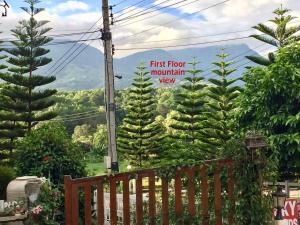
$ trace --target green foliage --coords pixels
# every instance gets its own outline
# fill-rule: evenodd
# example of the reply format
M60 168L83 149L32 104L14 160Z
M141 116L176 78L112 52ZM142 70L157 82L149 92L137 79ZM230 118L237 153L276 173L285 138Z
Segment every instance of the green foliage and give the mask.
M265 68L254 68L250 70L245 74L244 79L246 83L245 88L240 100L240 125L242 130L253 129L263 132L268 137L272 148L277 155L279 163L279 171L282 178L288 179L300 175L300 136L299 132L300 128L300 72L300 46L298 42L294 44L286 47L279 50L275 63Z
M232 140L228 143L228 147L232 150L228 155L235 163L234 171L235 175L235 199L236 203L235 208L235 224L244 225L267 225L271 224L272 214L272 198L270 193L263 193L263 181L275 182L274 170L276 169L275 158L270 158L267 160L265 149L258 149L252 152L247 149L244 143L238 140Z
M43 90L35 91L35 89L55 81L55 77L46 77L33 74L37 69L46 65L51 62L51 59L44 56L50 51L43 48L43 45L49 43L52 39L44 35L52 28L42 28L49 21L37 21L34 17L44 9L40 8L35 8L36 1L27 1L29 8L22 7L22 9L30 15L30 19L20 21L18 26L12 31L17 40L10 43L15 47L13 48L5 49L10 55L7 61L10 66L7 73L1 73L0 78L11 85L2 90L2 94L8 99L2 105L2 109L13 110L13 114L9 116L1 115L2 120L17 121L26 125L28 131L38 123L47 120L54 118L56 114L50 111L44 111L56 103L48 99L48 97L56 93L56 90Z
M45 177L49 177L54 184L63 184L63 175L72 175L72 177L81 177L85 175L83 160L82 161L83 155L78 145L74 144L68 135L63 125L51 122L43 125L27 134L18 144L17 153L17 167L20 175L33 175Z
M208 88L208 92L207 94L208 98L206 106L207 110L206 115L206 120L204 124L205 128L201 132L204 138L201 140L206 144L207 148L214 152L214 157L224 157L225 152L224 152L228 142L231 140L237 131L234 119L235 113L237 107L236 100L239 95L239 87L233 84L239 79L229 79L228 76L237 70L229 67L234 62L225 60L229 56L223 52L221 54L217 55L221 61L212 63L218 68L211 71L218 77L209 79L209 81L211 84Z
M206 86L203 82L203 77L199 76L200 70L196 68L198 63L195 59L188 65L192 65L192 69L186 71L191 75L185 78L185 82L177 93L175 98L175 102L177 105L176 111L172 113L172 121L169 127L173 129L170 136L174 139L174 144L170 143L172 145L180 145L174 150L179 153L172 156L173 158L190 159L203 159L207 157L207 153L211 153L205 149L201 147L202 141L201 143L202 136L199 132L203 129L204 111L205 98L205 93L204 89ZM171 152L173 147L171 145Z
M82 124L84 125L79 125L75 127L74 132L72 136L72 138L75 142L87 145L90 148L92 144L92 139L93 139L91 130L91 126L86 124Z
M92 145L92 149L91 151L92 155L93 155L98 158L102 158L105 154L107 151L108 145L107 140L108 142L107 134L107 130L106 125L100 124L97 126L96 132L93 135Z
M285 15L291 10L280 8L276 9L273 13L275 14L275 18L268 21L272 22L273 27L260 23L252 28L256 29L263 34L255 34L250 36L254 38L265 43L276 47L281 48L288 45L292 41L300 41L300 35L296 33L300 30L300 25L290 26L291 21L297 18L290 15ZM273 53L269 53L268 58L260 57L262 56L245 56L250 60L260 65L267 66L275 62L275 57Z
M106 120L105 119L104 94L103 89L97 89L93 90L88 90L73 92L65 92L61 91L51 98L58 103L52 107L53 111L58 112L59 118L64 120L64 123L68 131L71 135L76 126L86 124L92 126L90 127L96 130L97 124L104 124Z
M98 158L97 159L98 162L100 157L101 159L107 151L107 130L106 125L102 124L98 124L96 130L92 129L91 125L83 124L83 125L79 125L75 127L74 132L72 136L73 141L83 146L84 147L86 152L89 152L89 156Z
M155 110L159 113L158 114L164 117L172 110L175 110L176 108L174 96L174 94L176 91L176 89L168 88L159 88L155 89L156 93L155 95L157 104L157 109Z
M35 74L35 71L51 62L50 58L44 56L50 51L42 47L53 39L44 35L52 28L42 28L49 21L36 21L35 16L44 9L34 7L38 1L31 1L25 1L29 4L28 8L22 7L31 17L27 20L22 20L16 28L12 30L14 36L16 40L10 43L15 47L4 49L9 55L7 62L9 66L6 72L1 71L0 78L7 84L1 88L0 117L1 122L0 127L1 148L10 152L10 158L14 145L14 141L19 137L23 137L26 129L28 131L40 122L54 118L57 114L52 111L46 110L56 102L49 100L50 96L56 93L56 90L48 90L39 88L56 80L54 76L47 77ZM6 69L2 65L1 69Z
M35 225L57 225L61 224L61 222L57 216L58 212L60 211L62 212L64 208L63 203L64 203L63 194L57 187L48 181L45 181L42 185L40 189L40 192L38 198L31 207L30 212L30 224Z
M11 181L16 178L16 174L14 169L10 167L6 166L0 166L0 199L6 199L6 188L10 181Z
M134 87L129 90L127 106L127 113L120 128L120 131L118 135L118 150L123 154L125 158L129 160L132 165L142 167L145 161L146 161L151 157L157 157L161 152L160 141L162 137L162 130L160 125L155 122L155 102L152 95L153 95L154 90L150 81L151 77L147 76L150 73L145 71L146 67L142 64L136 68L139 70L135 73L137 76L132 84Z

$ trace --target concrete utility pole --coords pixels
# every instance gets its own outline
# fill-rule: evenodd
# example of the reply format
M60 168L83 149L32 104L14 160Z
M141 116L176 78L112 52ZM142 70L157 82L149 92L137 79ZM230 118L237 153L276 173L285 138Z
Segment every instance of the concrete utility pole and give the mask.
M114 86L113 60L112 53L112 36L110 30L109 11L108 0L102 0L102 6L103 26L102 39L104 43L105 77L105 89L106 111L107 124L108 136L108 156L111 157L111 170L115 172L119 171L117 156L116 143L116 118L115 113L116 109L114 91L115 91Z

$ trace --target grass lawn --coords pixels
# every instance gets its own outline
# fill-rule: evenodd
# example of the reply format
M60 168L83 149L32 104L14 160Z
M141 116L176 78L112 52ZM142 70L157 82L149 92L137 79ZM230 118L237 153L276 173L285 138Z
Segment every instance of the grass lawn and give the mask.
M86 169L88 173L89 176L102 175L106 174L105 173L104 163L103 162L87 161ZM121 161L120 163L119 161L119 166L120 172L124 172L126 171L127 163L125 161Z

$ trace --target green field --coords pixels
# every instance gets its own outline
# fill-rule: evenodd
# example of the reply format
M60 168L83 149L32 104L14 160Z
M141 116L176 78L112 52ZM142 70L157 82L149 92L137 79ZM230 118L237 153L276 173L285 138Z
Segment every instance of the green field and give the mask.
M87 162L86 169L88 173L88 176L103 175L105 175L106 171L104 167L104 163L102 162L98 162L92 161L94 162ZM126 171L127 163L125 161L121 161L119 166L120 168L120 172L124 172Z

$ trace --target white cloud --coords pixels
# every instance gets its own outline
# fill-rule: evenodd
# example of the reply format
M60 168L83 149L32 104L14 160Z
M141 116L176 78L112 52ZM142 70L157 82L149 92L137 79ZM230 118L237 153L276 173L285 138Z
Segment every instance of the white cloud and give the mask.
M297 21L300 23L300 4L296 3L300 0L257 0L253 1L247 0L231 0L223 4L221 4L203 11L196 13L192 16L180 19L172 23L167 24L159 28L155 27L178 18L183 15L171 15L163 12L159 16L155 16L156 13L149 14L147 19L127 26L118 28L118 23L113 31L116 47L117 48L146 47L152 47L168 45L185 44L237 37L247 36L255 31L239 33L214 37L210 37L194 39L187 39L178 41L146 43L144 44L129 44L135 42L170 39L174 39L191 36L197 36L244 30L249 29L253 26L259 23L264 23L268 20L275 17L272 13L274 9L280 7L281 2L284 6L292 10L292 14L298 17ZM183 13L193 13L199 11L217 3L222 2L221 0L205 0L192 3L186 6L187 2L172 6ZM251 47L257 46L259 42L249 39L238 41L233 43L246 43ZM120 57L125 55L134 53L136 51L117 51L116 57ZM138 33L151 27L155 28L144 33L132 36L130 35ZM179 0L171 0L159 6L170 5ZM196 14L203 16L206 20L202 20L195 16ZM164 1L162 0L156 0L156 5ZM179 5L186 5L178 8ZM230 42L224 42L225 45ZM134 22L134 19L129 21ZM130 14L135 12L130 12Z
M117 23L112 27L112 31L115 48L153 47L169 45L186 44L224 39L235 37L247 36L252 32L246 32L217 36L161 42L154 42L143 44L131 44L131 43L183 38L191 36L202 36L248 29L260 22L265 22L275 16L271 12L283 2L283 6L292 9L292 14L298 17L297 21L300 21L300 7L299 0L231 0L228 2L198 13L206 19L202 20L197 17L193 17L179 18L182 15L168 14L166 9L156 16L157 12L148 14L145 20L126 26L121 26L122 23ZM58 10L48 9L44 12L39 14L38 19L43 19L50 20L49 26L53 28L51 34L74 32L74 30L87 30L100 18L101 13L88 9L88 5L82 3L86 5L81 8L83 12L68 13L68 16L63 16ZM2 18L1 24L2 36L6 38L10 31L17 23L17 21L23 18L28 18L28 15L21 13L15 13L10 9L7 18ZM221 1L222 0L206 0L197 2L180 8L180 11L184 13L192 13ZM75 2L79 3L79 1L67 1L54 7L61 10L76 10L75 6L69 6L70 2ZM233 43L246 43L251 47L255 47L261 43L251 39L245 40L236 41ZM116 51L116 57L121 57L138 51ZM93 41L91 45L103 50L99 41ZM145 18L143 16L136 19L129 20L124 24L133 22ZM138 10L129 12L122 17L138 12L142 8L135 8ZM138 35L130 36L150 28L154 28L153 29ZM179 0L170 0L166 5L172 4ZM159 25L175 20L177 21L158 27ZM67 37L76 40L81 36ZM225 45L234 42L224 42ZM125 10L127 11L132 10L132 8ZM97 36L97 33L91 37ZM99 22L97 29L101 23ZM163 0L155 1L162 2Z
M90 9L89 5L83 2L79 1L77 1L69 0L69 1L61 3L49 10L55 13L61 13L65 12L78 10L87 11Z

